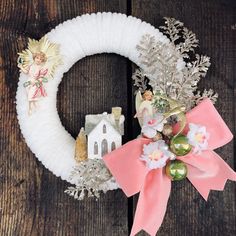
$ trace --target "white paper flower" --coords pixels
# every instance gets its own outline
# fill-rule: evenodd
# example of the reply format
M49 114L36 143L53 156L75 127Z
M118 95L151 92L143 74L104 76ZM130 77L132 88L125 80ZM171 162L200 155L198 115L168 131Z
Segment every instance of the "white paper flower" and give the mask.
M189 123L189 130L187 136L189 142L194 148L193 152L196 153L201 153L202 150L206 150L208 146L209 133L207 131L205 126L197 125L198 124Z
M143 153L139 160L141 160L146 162L146 165L150 170L153 169L161 168L165 166L168 159L172 160L175 159L175 155L171 152L169 150L168 146L165 142L164 140L157 140L159 141L149 143L148 145L144 145L143 148Z
M162 132L164 124L166 121L161 113L157 113L152 117L144 117L144 123L142 127L141 131L145 136L149 138L153 138L156 135L157 131Z

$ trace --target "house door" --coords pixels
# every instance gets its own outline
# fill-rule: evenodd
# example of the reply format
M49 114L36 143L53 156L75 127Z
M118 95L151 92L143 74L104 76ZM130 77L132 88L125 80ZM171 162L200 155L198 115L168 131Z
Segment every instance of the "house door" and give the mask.
M102 151L101 156L103 156L108 153L108 144L106 139L103 139L102 142L101 146L102 146L101 150L102 148L101 153Z

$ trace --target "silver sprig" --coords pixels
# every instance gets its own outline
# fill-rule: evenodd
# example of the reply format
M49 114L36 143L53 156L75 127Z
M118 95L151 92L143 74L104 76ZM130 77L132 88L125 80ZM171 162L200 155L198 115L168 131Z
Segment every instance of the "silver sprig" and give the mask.
M114 180L111 174L104 164L103 160L99 159L87 159L87 160L79 163L75 166L73 171L71 173L70 179L74 184L75 182L75 186L71 186L66 189L65 192L76 199L81 200L83 200L85 196L98 198L100 196L100 192L105 192L109 190L108 181L112 184Z
M161 27L166 35L170 38L170 42L164 43L152 36L147 34L142 37L139 43L136 47L139 53L139 58L142 69L135 72L133 76L135 86L137 86L139 90L143 91L147 85L147 83L144 79L149 78L148 84L152 87L154 92L156 91L165 94L169 97L177 100L185 105L188 110L197 104L197 102L203 98L197 90L197 85L201 78L205 77L210 65L210 58L206 56L196 54L195 49L198 45L198 41L195 34L191 31L184 27L183 23L172 18L165 18L166 26ZM203 95L210 97L216 101L217 96L212 97L209 93ZM191 51L191 56L192 60L190 60L189 54Z
M134 86L138 87L138 91L139 89L142 94L147 88L148 80L145 75L142 69L141 68L137 68L139 69L136 69L132 76L132 78L134 81Z

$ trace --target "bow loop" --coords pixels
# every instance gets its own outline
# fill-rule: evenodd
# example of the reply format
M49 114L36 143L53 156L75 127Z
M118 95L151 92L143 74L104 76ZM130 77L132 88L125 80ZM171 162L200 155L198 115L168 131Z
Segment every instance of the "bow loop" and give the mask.
M206 200L207 200L210 190L223 190L227 179L234 181L236 181L236 174L228 165L219 155L212 151L205 151L200 155L195 155L191 154L185 157L178 158L183 161L187 164L188 168L188 173L187 177L194 186L202 196Z
M213 150L222 146L226 144L232 140L233 136L231 132L220 115L219 114L210 100L211 99L206 99L201 102L201 103L186 114L187 118L187 123L192 123L199 124L206 127L207 131L210 135L208 142L208 148L209 150ZM187 132L188 128L186 128Z

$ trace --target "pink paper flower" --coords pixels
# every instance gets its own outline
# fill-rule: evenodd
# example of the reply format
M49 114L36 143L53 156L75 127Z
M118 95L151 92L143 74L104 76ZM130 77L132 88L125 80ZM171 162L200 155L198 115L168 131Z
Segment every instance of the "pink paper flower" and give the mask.
M161 113L157 113L153 116L155 117L144 117L144 123L142 127L141 131L145 136L149 138L153 138L156 135L157 131L162 132L164 124L166 121Z
M207 131L205 126L197 125L198 124L189 123L189 130L187 136L189 142L194 148L193 152L198 154L201 153L202 150L206 150L208 148L208 144L209 134Z
M161 168L165 166L168 159L172 160L175 159L175 155L171 152L170 153L169 148L166 144L164 140L157 140L159 141L149 143L148 145L144 145L143 148L143 153L139 160L141 160L146 162L146 165L150 170L153 169Z

